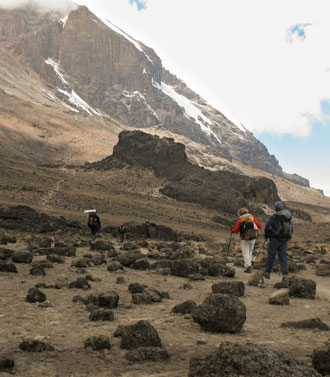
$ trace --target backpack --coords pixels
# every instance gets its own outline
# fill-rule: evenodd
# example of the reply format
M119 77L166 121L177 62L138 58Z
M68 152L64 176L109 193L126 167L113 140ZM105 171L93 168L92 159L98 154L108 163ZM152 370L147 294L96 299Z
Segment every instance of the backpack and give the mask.
M98 223L97 218L95 214L96 213L91 213L89 216L88 222L88 226L90 226L90 227L94 225L97 225Z
M257 233L255 229L255 225L254 220L251 220L247 219L243 221L242 222L240 226L240 231L241 239L246 240L252 240L257 238Z
M279 215L275 215L277 216L277 229L276 231L272 230L274 237L279 239L288 240L292 238L293 228L291 221L291 217L289 220L287 217Z

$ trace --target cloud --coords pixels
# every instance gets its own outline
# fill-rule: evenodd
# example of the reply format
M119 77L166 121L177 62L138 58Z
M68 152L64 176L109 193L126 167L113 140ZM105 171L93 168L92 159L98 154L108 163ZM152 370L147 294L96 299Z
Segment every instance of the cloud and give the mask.
M42 12L57 11L67 14L78 6L71 0L58 0L54 1L44 0L0 0L0 8L10 9L14 9L20 7L28 5L31 6L37 6Z
M130 0L130 4L132 5L136 4L138 10L140 11L147 8L146 7L147 2L143 0Z

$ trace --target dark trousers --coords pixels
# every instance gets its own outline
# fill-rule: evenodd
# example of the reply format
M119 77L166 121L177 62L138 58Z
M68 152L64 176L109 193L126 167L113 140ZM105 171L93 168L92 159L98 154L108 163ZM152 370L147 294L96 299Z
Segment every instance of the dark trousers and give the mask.
M288 242L286 241L281 241L275 238L271 238L270 241L268 248L268 254L266 262L266 271L270 273L272 269L275 260L276 254L278 251L278 255L282 273L284 275L288 275L288 264L287 260Z
M99 228L97 225L94 225L90 227L91 231L91 234L93 239L96 238Z

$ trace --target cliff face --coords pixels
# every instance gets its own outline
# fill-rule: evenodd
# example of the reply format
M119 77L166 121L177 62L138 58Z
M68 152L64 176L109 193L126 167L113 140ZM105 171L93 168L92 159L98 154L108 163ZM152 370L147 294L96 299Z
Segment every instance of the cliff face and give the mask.
M119 134L119 140L113 151L113 155L99 162L87 165L87 169L107 170L119 166L123 163L135 166L152 169L157 176L166 178L168 182L161 191L165 195L180 201L198 203L208 208L227 213L236 214L237 208L247 206L255 213L263 213L261 208L263 204L273 205L275 201L279 199L275 184L269 179L261 177L253 178L228 172L216 171L211 171L192 164L188 161L185 151L185 146L179 143L175 143L173 139L153 136L140 131L124 131Z
M101 20L92 13L86 7L82 6L71 12L65 20L62 15L41 14L35 9L29 8L7 11L0 11L0 38L10 42L15 55L20 58L25 67L32 68L48 85L49 90L74 110L112 117L123 124L136 128L145 128L156 127L170 131L174 135L181 135L208 148L208 153L229 160L234 159L308 186L308 181L296 176L292 177L284 173L277 160L249 131L227 119L222 113L209 105L197 94L192 91L179 79L164 68L160 59L152 49L135 40L114 26L107 20ZM95 110L87 111L85 105L77 104L77 96Z

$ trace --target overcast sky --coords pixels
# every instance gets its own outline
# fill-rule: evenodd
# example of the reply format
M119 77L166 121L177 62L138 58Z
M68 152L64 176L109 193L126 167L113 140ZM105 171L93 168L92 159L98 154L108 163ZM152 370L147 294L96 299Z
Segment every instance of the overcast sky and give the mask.
M236 123L241 122L254 133L279 160L284 170L290 173L297 173L309 179L313 187L322 188L330 197L330 155L327 148L330 138L330 0L135 0L74 0L79 4L84 4L99 17L105 17L136 39L153 48L162 60L164 66L184 81L192 89ZM43 4L56 4L66 8L69 0L37 0ZM0 0L0 4L13 4L25 0Z

